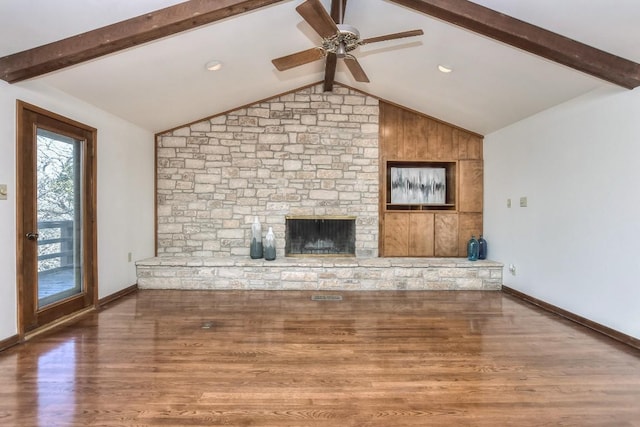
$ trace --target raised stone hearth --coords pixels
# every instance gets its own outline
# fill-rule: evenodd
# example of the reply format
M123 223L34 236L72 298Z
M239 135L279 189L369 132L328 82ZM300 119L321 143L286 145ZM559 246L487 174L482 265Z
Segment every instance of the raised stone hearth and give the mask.
M220 290L227 289L250 290L400 290L500 290L502 283L503 264L491 261L471 261L461 258L297 258L280 257L274 261L254 260L247 257L157 257L136 262L139 289L201 289Z

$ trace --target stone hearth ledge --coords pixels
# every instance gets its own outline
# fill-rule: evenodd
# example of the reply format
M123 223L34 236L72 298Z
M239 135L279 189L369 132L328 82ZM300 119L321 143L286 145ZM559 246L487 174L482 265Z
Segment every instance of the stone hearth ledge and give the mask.
M500 290L502 285L503 264L490 260L469 261L463 258L383 258L331 257L280 257L274 261L256 260L246 257L200 257L163 256L136 261L138 284L139 289L244 290L473 290Z

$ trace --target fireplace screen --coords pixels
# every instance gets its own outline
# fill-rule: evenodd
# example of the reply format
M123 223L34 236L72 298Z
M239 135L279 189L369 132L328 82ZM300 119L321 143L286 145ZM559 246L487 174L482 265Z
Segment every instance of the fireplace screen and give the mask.
M311 217L286 217L285 256L291 256L331 255L336 256L355 256L355 217L309 216Z

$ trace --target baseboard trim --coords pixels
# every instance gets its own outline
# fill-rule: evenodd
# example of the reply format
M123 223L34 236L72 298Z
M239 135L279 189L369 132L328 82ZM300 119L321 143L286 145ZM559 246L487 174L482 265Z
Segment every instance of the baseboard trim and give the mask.
M640 350L640 340L593 321L531 296L504 285L502 285L502 291L515 297L574 322L607 336L632 347Z
M139 289L137 283L112 294L98 300L98 308L102 308L111 303L125 296L135 292Z
M0 352L9 348L15 345L19 344L20 340L19 335L18 336L17 334L2 340L0 340Z

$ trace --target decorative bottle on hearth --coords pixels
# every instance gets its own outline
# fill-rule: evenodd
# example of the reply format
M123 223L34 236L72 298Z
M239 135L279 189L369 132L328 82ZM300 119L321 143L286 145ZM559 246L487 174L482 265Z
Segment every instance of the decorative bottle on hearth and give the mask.
M478 259L482 260L486 259L487 255L487 251L488 247L487 246L487 242L483 237L482 233L478 240L479 247L478 254Z
M467 247L467 252L468 260L472 261L476 261L478 258L479 249L479 245L478 241L473 234L471 238L468 242Z
M269 227L267 234L266 234L263 248L264 252L264 259L268 261L275 260L276 258L276 247L275 236L273 232L272 227Z
M250 256L253 259L259 259L263 257L262 232L261 225L257 216L256 216L252 225L251 230Z

